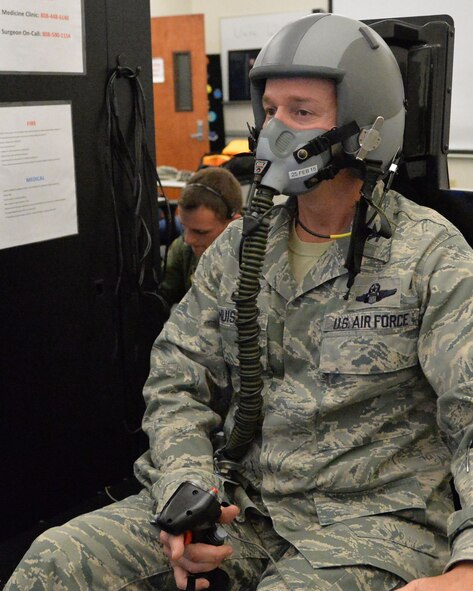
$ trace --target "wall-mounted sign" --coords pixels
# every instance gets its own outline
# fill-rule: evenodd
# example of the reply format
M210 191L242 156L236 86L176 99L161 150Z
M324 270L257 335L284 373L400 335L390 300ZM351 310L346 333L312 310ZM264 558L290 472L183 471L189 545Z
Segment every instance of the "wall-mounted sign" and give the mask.
M71 108L71 103L0 104L0 249L76 234L78 230Z
M83 0L0 0L0 73L14 73L85 74L83 12Z

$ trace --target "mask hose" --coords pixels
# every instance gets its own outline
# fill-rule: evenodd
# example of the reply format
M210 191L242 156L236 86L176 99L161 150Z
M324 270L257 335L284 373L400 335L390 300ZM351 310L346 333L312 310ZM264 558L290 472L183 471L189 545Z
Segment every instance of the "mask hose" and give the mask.
M238 407L234 417L234 426L225 447L217 452L217 458L222 456L231 460L237 460L243 457L251 444L259 422L263 400L261 394L263 387L261 357L260 349L257 299L260 289L260 278L265 256L269 227L269 222L267 214L273 205L274 190L261 185L253 196L243 221L243 243L240 264L240 273L236 290L233 295L236 306L237 343L239 348L238 358L240 362L240 389Z

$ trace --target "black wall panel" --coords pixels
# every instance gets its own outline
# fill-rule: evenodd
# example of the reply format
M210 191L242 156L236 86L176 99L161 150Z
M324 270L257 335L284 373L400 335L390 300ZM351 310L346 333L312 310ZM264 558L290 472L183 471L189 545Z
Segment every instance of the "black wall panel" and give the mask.
M87 71L85 75L0 75L0 101L72 101L79 235L0 250L0 442L1 464L0 541L33 527L38 520L50 518L130 474L133 460L139 452L139 434L133 433L139 426L142 409L141 386L147 374L150 344L160 328L160 313L152 296L142 296L130 252L133 223L127 198L127 184L118 174L118 208L123 244L124 268L118 290L119 254L110 179L107 173L107 124L105 94L107 81L120 55L123 65L142 67L139 76L147 101L147 141L154 158L149 8L149 0L84 0L85 35ZM128 82L120 78L116 85L125 137L131 142L131 94ZM153 237L157 236L154 200L148 201L142 212ZM152 265L159 267L159 257L149 258L146 263L149 277Z

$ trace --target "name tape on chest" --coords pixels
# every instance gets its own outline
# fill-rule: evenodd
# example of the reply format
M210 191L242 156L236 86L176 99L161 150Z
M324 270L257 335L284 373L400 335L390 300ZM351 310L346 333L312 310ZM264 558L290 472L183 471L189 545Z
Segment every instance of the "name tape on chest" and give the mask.
M336 331L367 330L397 329L417 327L419 323L419 317L418 310L406 310L402 311L375 311L354 313L337 315L338 314L331 314L324 319L323 329L325 332Z

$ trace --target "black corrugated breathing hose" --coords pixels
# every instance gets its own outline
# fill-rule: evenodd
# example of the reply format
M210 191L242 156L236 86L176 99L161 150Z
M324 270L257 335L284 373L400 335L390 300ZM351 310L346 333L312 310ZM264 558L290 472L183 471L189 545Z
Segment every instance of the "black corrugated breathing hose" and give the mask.
M259 332L257 298L260 290L260 278L265 256L269 227L267 214L273 205L274 189L260 186L250 201L249 208L244 217L243 230L243 242L240 265L240 274L236 290L233 296L236 306L237 343L239 348L238 358L240 362L240 388L238 406L234 419L234 427L222 452L226 458L237 460L243 457L251 444L259 422L263 400L261 394L263 386Z

